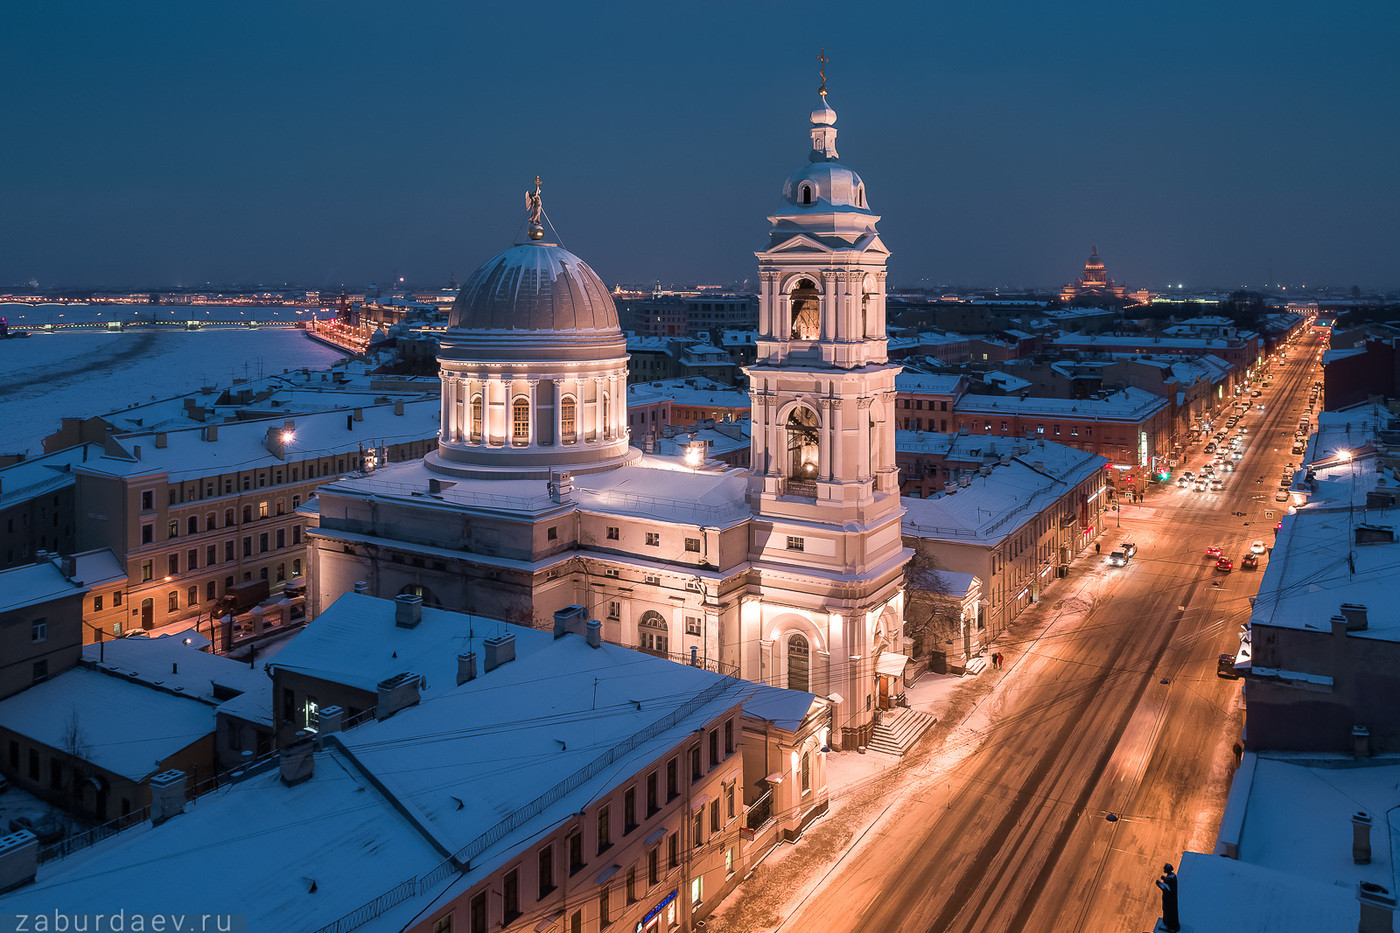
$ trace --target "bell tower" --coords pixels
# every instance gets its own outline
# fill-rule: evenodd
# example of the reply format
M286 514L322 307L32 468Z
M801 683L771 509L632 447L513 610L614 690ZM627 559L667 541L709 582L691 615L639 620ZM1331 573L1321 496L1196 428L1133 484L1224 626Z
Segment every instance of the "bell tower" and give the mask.
M875 670L891 668L890 654L903 654L902 574L908 555L901 538L902 511L894 452L895 377L901 368L888 360L885 312L887 247L882 243L861 176L836 160L836 113L828 104L824 78L818 107L810 113L811 150L807 159L785 182L778 208L771 216L768 248L757 253L760 277L760 314L756 362L745 369L750 381L752 430L749 500L753 514L750 556L759 585L762 623L762 680L791 688L792 670L811 671L808 690L839 695L838 711L846 741L864 741L876 706L896 688L893 678L882 683ZM806 670L791 649L792 635L818 644Z

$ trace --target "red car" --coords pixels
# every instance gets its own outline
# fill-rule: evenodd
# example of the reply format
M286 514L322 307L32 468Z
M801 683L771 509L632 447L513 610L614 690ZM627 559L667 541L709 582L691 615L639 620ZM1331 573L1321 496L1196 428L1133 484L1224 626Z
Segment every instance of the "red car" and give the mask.
M1222 558L1222 550L1218 547L1212 546L1207 549L1206 554L1207 558Z
M1228 573L1232 571L1234 567L1233 561L1231 559L1221 556L1215 565L1217 571Z

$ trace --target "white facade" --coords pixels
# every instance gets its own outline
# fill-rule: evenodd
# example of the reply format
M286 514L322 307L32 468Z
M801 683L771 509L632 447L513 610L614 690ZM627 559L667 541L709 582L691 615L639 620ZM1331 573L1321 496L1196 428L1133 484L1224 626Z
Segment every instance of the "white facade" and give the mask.
M767 250L758 254L762 284L757 361L747 371L753 387L750 471L677 457L645 456L628 445L624 348L611 299L578 257L539 242L518 245L485 264L459 296L443 349L443 431L439 449L422 463L400 465L321 488L318 528L310 530L313 616L362 580L371 596L417 593L429 604L543 627L560 607L576 604L601 621L603 638L774 685L833 697L833 746L865 742L878 714L902 690L904 562L893 418L897 366L888 362L885 335L885 259L860 176L835 160L835 114L824 103L813 115L811 156L787 181ZM573 431L562 416L564 399L575 399Z

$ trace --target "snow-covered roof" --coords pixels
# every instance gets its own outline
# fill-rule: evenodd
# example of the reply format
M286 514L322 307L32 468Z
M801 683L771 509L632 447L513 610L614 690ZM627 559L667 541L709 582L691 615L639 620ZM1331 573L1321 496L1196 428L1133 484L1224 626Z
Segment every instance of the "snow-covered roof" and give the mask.
M83 662L113 674L182 693L217 707L219 711L252 722L272 725L272 684L265 671L230 658L206 653L176 634L153 638L136 636L113 639L83 648Z
M1137 387L1126 387L1100 399L1066 399L1032 396L1021 398L1002 396L965 395L958 401L955 409L958 414L1007 414L1056 416L1083 419L1127 419L1139 421L1166 407L1167 400Z
M1345 602L1368 607L1367 629L1348 632L1348 637L1400 641L1400 607L1393 598L1394 568L1400 560L1400 542L1356 543L1356 527L1363 523L1394 529L1400 526L1400 508L1356 510L1348 501L1335 508L1305 507L1284 518L1254 604L1250 624L1286 627L1328 633L1331 619Z
M209 795L187 805L185 813L153 828L147 822L68 857L43 864L36 882L0 898L0 911L51 911L56 902L73 911L145 913L223 913L246 916L248 931L312 931L332 923L362 903L410 877L424 875L443 862L443 857L343 754L333 748L317 754L315 778L292 787L284 786L275 767L232 786L227 792ZM233 872L231 883L209 884L212 865Z
M1030 388L1033 383L1005 372L993 371L984 374L983 378L987 382L995 385L1008 392L1017 392L1021 390Z
M154 908L216 910L250 914L250 929L309 930L331 922L407 880L427 878L390 913L370 920L365 930L401 929L430 904L453 898L569 818L730 710L756 702L752 715L795 726L819 700L813 695L757 685L605 643L595 649L576 633L555 638L511 626L517 638L530 633L545 640L506 663L460 686L454 684L390 718L322 740L311 779L290 789L270 770L192 803L187 812L157 827L119 834L70 858L45 864L37 883L0 901L5 910L62 899L67 909ZM380 630L393 624L394 603L350 595L355 611ZM211 890L202 882L210 864L239 866L237 883ZM434 872L446 852L460 854L470 869ZM734 754L720 766L741 775L742 755Z
M979 582L975 574L948 571L940 569L936 571L944 586L949 597L960 599L966 596L971 589Z
M214 731L215 710L208 705L80 666L62 673L0 702L0 726L54 749L66 749L71 743L72 725L77 723L79 756L108 771L140 783L162 767L159 763Z
M459 652L476 652L479 666L484 656L483 639L508 632L515 635L517 659L527 656L552 640L551 634L490 619L423 606L420 624L410 629L394 624L394 602L349 592L340 597L279 651L267 666L358 688L373 693L380 682L402 673L415 673L425 677L424 696L433 696L455 688Z
M1186 851L1178 868L1179 907L1184 929L1194 933L1235 933L1244 928L1272 933L1356 933L1358 905L1352 890L1263 868L1246 862Z
M896 375L896 390L901 393L914 394L955 395L963 379L959 374L930 374L913 372L906 370Z
M686 524L725 526L748 520L750 513L746 500L748 474L746 470L734 469L717 472L693 470L670 458L645 457L637 464L575 477L575 492L580 509Z
M265 420L219 424L218 440L204 441L202 428L165 432L165 447L156 447L155 438L148 434L119 436L119 443L129 451L138 444L142 448L140 460L120 459L104 455L73 465L76 470L103 475L131 476L168 471L171 483L206 476L211 473L255 469L304 459L358 453L363 446L401 443L437 437L441 403L436 399L403 403L403 415L395 415L393 404L362 407L363 419L346 428L346 413L337 411L302 414L288 420L294 421L294 438L288 445L285 457L277 457L265 445L270 423Z
M1173 348L1196 349L1225 346L1243 346L1248 339L1257 336L1249 333L1235 335L1230 337L1206 336L1154 336L1099 334L1091 335L1072 333L1051 339L1052 344L1060 348L1094 350L1100 348L1133 347L1149 351Z
M0 613L70 597L80 597L88 591L89 587L67 579L53 563L46 560L33 564L0 570Z
M1000 541L1037 516L1076 485L1103 469L1108 462L1104 457L1049 442L1029 442L1019 439L948 435L924 435L931 447L940 444L944 453L954 444L976 444L984 454L990 455L988 476L972 475L968 486L959 486L954 493L923 499L904 497L903 531L906 536L990 545ZM900 437L911 432L896 432L897 448L905 450ZM1012 452L1029 444L1029 451L1020 455ZM1011 461L1003 466L996 457L1009 456Z

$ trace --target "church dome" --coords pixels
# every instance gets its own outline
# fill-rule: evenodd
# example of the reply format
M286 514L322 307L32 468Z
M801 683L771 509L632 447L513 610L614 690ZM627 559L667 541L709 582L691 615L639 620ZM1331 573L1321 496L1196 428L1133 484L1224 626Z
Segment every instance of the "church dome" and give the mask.
M787 204L820 210L835 207L854 207L860 209L868 209L863 181L857 173L841 163L832 161L806 162L789 176L783 186L783 197Z
M473 331L526 331L579 332L620 331L616 306L599 276L577 256L554 244L528 242L510 248L483 264L470 278L459 293L448 316L449 329Z

